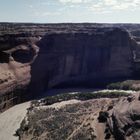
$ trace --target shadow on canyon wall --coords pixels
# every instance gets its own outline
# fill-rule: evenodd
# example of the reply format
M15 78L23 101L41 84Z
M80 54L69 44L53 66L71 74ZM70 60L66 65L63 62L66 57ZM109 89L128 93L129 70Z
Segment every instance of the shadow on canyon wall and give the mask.
M130 34L126 30L117 28L110 28L106 29L102 28L102 30L97 28L96 32L86 33L73 33L69 32L63 33L46 34L37 44L39 48L39 53L35 61L31 66L31 82L29 88L29 92L35 97L44 92L48 89L59 88L71 88L75 87L84 88L105 88L107 84L114 82L138 78L136 71L136 65L134 61L134 52L137 48L137 44L135 40L131 38Z

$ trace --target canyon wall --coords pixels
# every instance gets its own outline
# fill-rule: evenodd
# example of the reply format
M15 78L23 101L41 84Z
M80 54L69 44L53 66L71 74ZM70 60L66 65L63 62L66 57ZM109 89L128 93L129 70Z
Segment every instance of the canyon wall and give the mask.
M107 29L100 29L95 32L83 33L69 33L51 34L47 34L36 44L40 49L38 56L34 63L32 65L32 69L31 73L32 77L32 81L31 82L32 88L35 92L39 92L39 90L45 91L47 88L60 87L76 86L85 87L100 87L111 81L115 81L123 79L132 78L133 76L134 69L133 54L133 50L135 50L137 44L129 35L126 31L121 29L115 28L109 28Z
M12 24L4 23L0 25L1 34L0 32L0 111L5 109L25 99L27 100L27 97L36 96L45 91L49 88L60 87L76 86L87 87L99 87L104 85L109 82L123 79L132 78L134 77L135 73L139 71L139 32L137 28L131 25L110 25L106 24L102 25L92 24L32 24ZM131 35L132 30L134 32L134 36ZM127 29L121 29L125 27Z

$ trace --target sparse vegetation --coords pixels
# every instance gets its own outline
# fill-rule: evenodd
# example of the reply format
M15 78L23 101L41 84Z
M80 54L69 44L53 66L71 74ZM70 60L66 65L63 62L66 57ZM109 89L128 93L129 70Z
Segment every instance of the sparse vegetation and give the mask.
M106 122L108 117L109 117L109 113L106 111L100 111L99 113L99 117L98 118L99 122L103 122L102 123Z
M8 81L8 79L0 79L0 84L1 84Z
M62 139L64 140L69 139L78 140L76 139L85 140L92 140L96 139L96 135L94 129L91 124L93 121L97 121L94 117L98 114L94 113L97 112L107 104L108 100L109 99L101 99L100 101L96 100L84 101L87 100L97 98L104 97L108 96L110 94L109 92L105 93L94 93L90 92L92 93L86 93L66 94L62 94L55 96L45 97L47 98L38 101L34 101L32 102L32 106L28 111L28 117L27 121L28 123L23 122L21 125L21 128L17 131L17 135L22 139L26 134L27 137L36 139L38 138L43 139L42 136L46 136L48 140L57 140ZM66 105L59 109L47 106L51 104L62 101L73 99L74 99L83 100L83 102L79 102L72 104L70 104ZM110 97L115 97L117 93L110 93L113 95ZM120 95L124 95L126 96L128 94L125 94L119 93L119 97Z
M41 102L45 105L50 105L57 102L65 101L73 99L82 100L87 100L101 98L117 98L123 96L128 96L131 94L121 91L108 91L102 92L104 91L99 91L97 92L89 92L85 93L87 92L81 93L83 92L72 94L61 94L54 96L49 96L43 99L42 100ZM37 104L34 100L32 103L34 104L34 102L37 106L38 102Z
M55 96L49 96L43 99L37 101L37 100L32 101L31 107L28 111L28 116L26 122L23 121L19 130L17 130L17 135L22 139L26 138L27 139L39 139L43 139L44 137L48 139L49 140L57 140L61 139L65 140L69 139L78 140L76 139L85 140L92 140L97 139L99 135L96 132L92 124L97 125L101 124L102 125L98 129L99 132L103 124L106 127L102 130L104 139L109 139L113 137L112 132L107 124L110 117L108 110L109 110L113 109L116 104L118 103L118 99L116 98L124 96L127 98L124 98L127 102L128 103L127 99L132 100L128 98L130 98L132 94L129 94L129 92L113 90L102 90L104 91L90 92L80 92L60 94ZM51 104L74 99L81 100L79 103L79 101L73 104L65 104L63 107L62 105L59 109L59 104L51 105ZM140 118L139 117L138 115L132 116L131 116L134 121ZM109 98L113 98L114 99L109 99Z
M140 81L138 80L125 80L127 81L120 82L112 83L107 86L108 89L116 89L129 90L139 91L140 89Z

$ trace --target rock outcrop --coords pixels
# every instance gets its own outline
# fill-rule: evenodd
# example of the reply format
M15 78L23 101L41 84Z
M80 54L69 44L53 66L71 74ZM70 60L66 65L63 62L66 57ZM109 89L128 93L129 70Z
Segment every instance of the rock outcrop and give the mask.
M108 125L110 129L116 140L118 139L125 140L139 140L140 138L140 111L139 109L140 105L140 101L138 96L130 96L130 97L123 99L125 98L120 99L118 103L114 106L113 110L111 110L111 116L108 120Z
M16 35L16 37L13 35L11 35L7 40L6 37L0 37L1 39L4 38L3 41L0 42L0 111L2 111L17 103L18 103L22 102L26 97L26 100L29 95L27 95L26 92L25 92L30 82L31 76L31 63L33 63L35 58L36 58L38 52L38 48L35 44L36 40L38 40L37 37L35 41L35 39L28 39L28 43L26 37L21 37L20 35Z
M106 83L116 80L131 78L139 71L139 25L123 25L115 24L117 25L105 24L32 24L0 23L0 95L0 110L3 110L9 106L21 101L25 97L21 97L26 95L29 97L33 95L37 96L39 94L46 91L49 88L57 87L74 86L81 86L100 87L106 85Z
M60 139L67 140L106 140L104 139L113 140L140 140L140 109L139 111L140 104L140 98L138 93L137 93L123 97L126 94L123 94L118 98L112 95L118 95L120 91L113 91L108 94L108 91L104 92L100 91L101 92L97 94L101 97L96 99L95 93L69 93L52 97L45 98L41 100L35 101L32 102L31 106L28 110L27 116L25 118L22 122L20 128L15 132L21 140L31 139L38 139L45 140L43 139L52 140L56 140ZM104 96L107 98L101 98ZM81 98L83 100L78 100Z

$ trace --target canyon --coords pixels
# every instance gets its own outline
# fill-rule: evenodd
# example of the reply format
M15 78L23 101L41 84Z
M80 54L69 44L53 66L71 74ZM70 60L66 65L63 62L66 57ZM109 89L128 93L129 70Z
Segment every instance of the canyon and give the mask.
M98 88L105 87L108 83L128 79L133 79L138 78L140 66L139 64L140 50L140 35L139 24L90 24L86 23L80 24L34 24L30 23L26 24L22 23L0 23L0 94L0 110L2 111L13 105L37 96L48 89L52 88L77 87L87 87Z
M1 121L0 126L0 138L5 139L12 137L9 139L30 139L32 138L37 140L52 139L76 139L91 140L95 139L99 140L106 139L115 140L113 139L131 140L135 140L139 139L140 115L139 107L140 103L140 73L140 24L102 24L80 23L45 24L23 23L0 23L0 114ZM77 92L73 90L77 88ZM12 121L13 118L17 118L16 119Z

